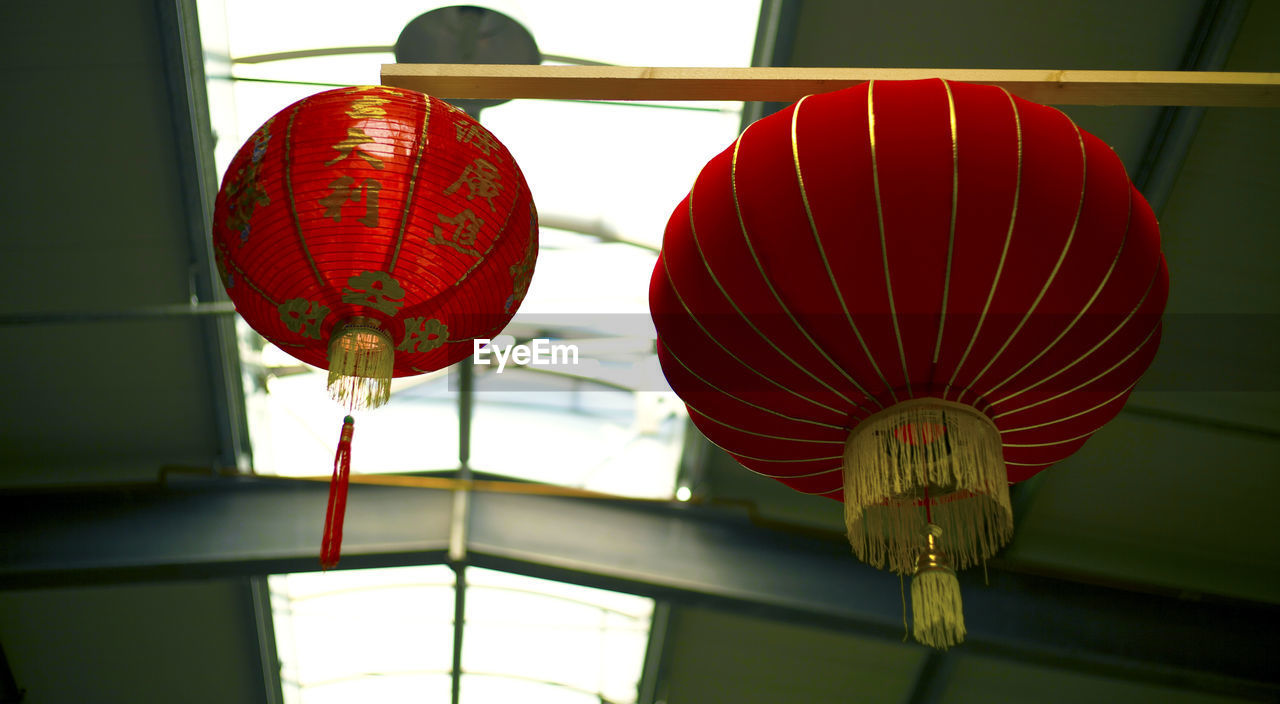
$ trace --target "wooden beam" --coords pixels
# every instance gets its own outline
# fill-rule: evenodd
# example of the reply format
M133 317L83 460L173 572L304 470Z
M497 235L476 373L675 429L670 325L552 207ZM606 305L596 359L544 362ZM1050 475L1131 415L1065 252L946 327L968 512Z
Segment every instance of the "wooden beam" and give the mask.
M1023 98L1048 105L1151 105L1280 107L1280 73L1253 73L1162 71L891 69L763 67L743 68L690 68L599 66L420 64L387 64L382 66L382 84L424 92L444 99L477 98L521 98L660 101L738 100L791 102L809 94L827 92L870 80L904 80L933 78L998 85Z

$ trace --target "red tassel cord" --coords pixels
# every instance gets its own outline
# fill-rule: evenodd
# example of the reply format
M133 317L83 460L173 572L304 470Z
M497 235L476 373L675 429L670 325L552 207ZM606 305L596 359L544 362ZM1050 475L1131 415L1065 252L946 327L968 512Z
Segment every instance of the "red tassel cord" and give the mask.
M349 483L351 445L355 420L349 415L345 417L335 457L333 474L331 481L321 549L320 561L322 568L326 570L337 566L339 562L343 527Z

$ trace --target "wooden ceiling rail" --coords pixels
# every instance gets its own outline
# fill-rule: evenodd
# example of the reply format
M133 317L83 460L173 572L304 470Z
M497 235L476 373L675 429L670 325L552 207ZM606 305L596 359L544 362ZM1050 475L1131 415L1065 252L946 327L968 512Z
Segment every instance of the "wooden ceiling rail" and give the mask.
M791 102L809 94L831 91L869 80L904 80L932 78L1002 86L1017 96L1039 103L1055 105L1119 105L1280 107L1280 73L1165 71L922 69L759 67L746 68L429 64L384 64L381 76L382 84L412 89L445 99L519 98L657 101L768 101Z

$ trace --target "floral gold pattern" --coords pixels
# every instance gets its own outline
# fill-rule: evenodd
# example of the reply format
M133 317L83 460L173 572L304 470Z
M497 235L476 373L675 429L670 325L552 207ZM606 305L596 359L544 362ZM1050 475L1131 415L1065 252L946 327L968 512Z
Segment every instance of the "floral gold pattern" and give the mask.
M320 339L320 328L331 309L315 301L311 301L303 298L293 298L278 306L281 319L289 330L309 338Z
M396 350L400 351L422 353L436 349L448 341L448 328L440 319L419 317L405 319L405 336Z
M226 221L228 228L239 233L242 244L247 241L251 233L250 221L257 207L269 205L271 201L265 189L259 182L259 169L270 139L270 127L273 120L267 120L251 138L253 145L249 163L239 169L227 188L227 199L229 215Z
M395 315L403 303L405 291L401 285L387 273L378 271L366 271L348 279L348 286L343 289L342 301L345 303L368 306L389 316Z

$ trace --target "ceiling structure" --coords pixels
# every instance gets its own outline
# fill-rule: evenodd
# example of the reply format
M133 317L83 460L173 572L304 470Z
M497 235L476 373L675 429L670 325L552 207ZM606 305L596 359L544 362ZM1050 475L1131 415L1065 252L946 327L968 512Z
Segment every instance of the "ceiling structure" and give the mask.
M353 486L345 568L457 562L656 598L639 702L913 702L1126 700L1193 703L1277 700L1280 678L1270 664L1280 643L1280 537L1270 528L1271 498L1280 484L1280 317L1280 225L1267 209L1280 189L1280 116L1274 108L1071 108L1064 111L1115 149L1159 215L1171 284L1162 351L1123 413L1068 461L1015 489L1016 537L982 577L963 574L971 641L942 655L903 641L895 579L857 564L843 544L840 506L751 474L690 437L680 469L697 502L596 501L474 492L461 525L450 491ZM0 7L0 65L16 99L3 116L9 158L0 333L8 388L0 418L0 645L26 702L279 701L279 677L263 574L314 570L324 486L223 474L251 467L235 329L210 262L206 225L216 177L193 2L136 0L62 8L15 2ZM764 2L754 61L757 65L1280 71L1280 7L1273 3L1187 0L1050 4L1007 1L883 3ZM172 472L158 485L164 467L207 468L207 474ZM662 64L663 40L654 38L652 64ZM747 120L772 106L747 105Z

